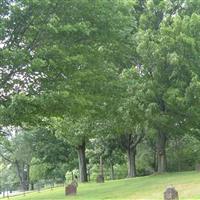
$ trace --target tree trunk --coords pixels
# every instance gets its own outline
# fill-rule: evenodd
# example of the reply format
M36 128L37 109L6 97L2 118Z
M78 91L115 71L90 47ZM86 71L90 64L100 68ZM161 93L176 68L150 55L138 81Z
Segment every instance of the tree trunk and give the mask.
M103 159L101 155L100 157L100 175L104 176L103 165Z
M27 190L29 190L30 180L30 166L31 165L27 164L26 173L26 186Z
M24 192L25 191L29 190L30 176L29 178L30 170L30 165L25 163L25 162L20 163L20 162L16 160L15 163L17 171L17 174L20 182L21 188Z
M177 169L180 173L181 169L181 162L180 158L181 152L180 154L181 147L180 149L181 145L179 143L178 138L176 138L175 141L175 147L174 152L177 152L175 154L177 161Z
M99 168L99 173L96 179L97 183L104 183L104 177L103 164L103 160L102 155L100 155Z
M154 158L153 162L153 166L154 172L157 172L158 167L157 166L158 162L157 161L157 148L155 144L155 150L153 152L153 160Z
M114 180L115 178L114 170L114 166L112 162L111 165L111 180Z
M165 150L166 144L166 135L164 133L160 132L159 132L157 140L157 172L160 173L166 172L166 154Z
M89 167L87 175L89 183L90 181L90 169Z
M29 189L29 165L28 165L24 163L23 162L21 171L22 177L21 175L22 179L22 187L24 191L28 191Z
M30 185L31 186L31 190L34 190L34 183L32 181Z
M77 147L78 158L79 162L79 170L80 178L80 182L85 182L89 181L87 179L87 170L86 163L85 148L85 141L83 141L82 144Z
M127 153L128 169L128 175L129 179L131 177L135 177L136 175L136 166L135 162L136 150L135 148L129 148L127 149Z
M128 177L135 177L136 175L136 161L135 163L136 153L137 145L141 142L144 136L144 131L142 128L141 133L142 134L124 134L120 137L121 141L122 148L124 149L126 154L127 154L127 159L128 173Z
M23 186L23 179L21 173L20 165L18 161L16 161L15 164L16 164L17 174L19 178L20 184L22 191L24 189Z

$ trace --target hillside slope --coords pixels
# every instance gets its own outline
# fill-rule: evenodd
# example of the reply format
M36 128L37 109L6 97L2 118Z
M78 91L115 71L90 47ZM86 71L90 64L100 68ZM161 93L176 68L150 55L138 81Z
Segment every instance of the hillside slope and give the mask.
M66 199L81 200L117 200L156 200L163 199L163 192L167 186L172 185L178 190L180 200L187 199L187 200L198 199L200 200L200 173L196 172L183 172L179 173L168 173L161 175L154 175L150 176L127 179L112 181L108 181L103 184L91 183L84 184L80 184L78 188L78 192L77 196L73 197L64 197L64 188L57 188L53 190L48 190L38 193L27 194L26 196L16 197L10 198L13 200L68 200Z

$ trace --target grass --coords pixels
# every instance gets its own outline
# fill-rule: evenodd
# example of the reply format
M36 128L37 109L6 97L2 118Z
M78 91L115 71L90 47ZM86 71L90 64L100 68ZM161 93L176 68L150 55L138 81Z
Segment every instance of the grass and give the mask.
M47 190L39 193L35 192L31 194L26 194L26 196L21 196L10 198L12 200L104 200L158 200L163 199L163 192L167 186L172 185L179 191L179 200L189 200L200 199L200 173L196 172L181 172L179 173L168 173L161 175L154 175L129 179L118 180L112 181L108 181L102 184L92 183L80 184L78 188L78 194L75 196L64 196L64 188L56 188L52 190Z

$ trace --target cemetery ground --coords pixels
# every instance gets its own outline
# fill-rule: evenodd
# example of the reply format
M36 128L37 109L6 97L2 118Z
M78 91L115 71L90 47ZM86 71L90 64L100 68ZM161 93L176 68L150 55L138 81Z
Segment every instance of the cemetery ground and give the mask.
M41 191L40 193L36 192L23 196L13 197L9 199L14 200L64 200L68 199L79 200L104 200L102 199L110 200L114 199L123 200L156 200L163 199L163 193L167 186L172 185L176 188L179 193L179 200L188 199L186 200L200 199L200 172L191 172L166 173L161 175L154 175L142 177L133 178L129 179L124 179L112 181L107 181L104 183L98 183L90 182L92 183L79 184L77 196L64 196L64 187L54 188L53 190L49 190Z

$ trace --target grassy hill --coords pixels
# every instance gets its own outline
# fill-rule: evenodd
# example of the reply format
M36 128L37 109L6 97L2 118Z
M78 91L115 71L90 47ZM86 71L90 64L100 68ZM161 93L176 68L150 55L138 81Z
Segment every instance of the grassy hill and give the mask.
M79 184L78 190L78 194L74 197L64 196L64 188L58 188L51 190L47 190L39 193L35 192L31 194L26 194L26 196L17 197L9 198L12 200L68 200L98 200L102 199L109 200L153 200L163 199L163 192L167 186L172 185L178 190L180 200L186 199L189 200L196 199L200 199L200 173L196 172L183 172L179 173L168 173L161 175L154 175L129 179L118 180L114 181L108 181L103 184L91 183Z

